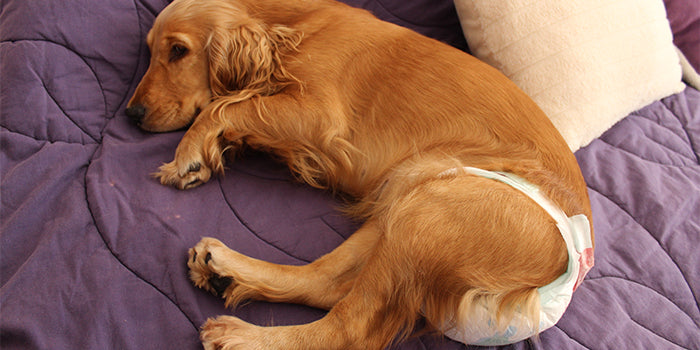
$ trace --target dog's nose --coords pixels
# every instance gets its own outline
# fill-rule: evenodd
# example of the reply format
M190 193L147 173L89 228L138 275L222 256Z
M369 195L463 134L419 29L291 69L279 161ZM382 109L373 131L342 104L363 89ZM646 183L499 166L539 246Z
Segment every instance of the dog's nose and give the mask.
M144 117L146 113L146 109L143 105L137 104L126 109L126 114L132 121L138 125L140 125L142 120Z

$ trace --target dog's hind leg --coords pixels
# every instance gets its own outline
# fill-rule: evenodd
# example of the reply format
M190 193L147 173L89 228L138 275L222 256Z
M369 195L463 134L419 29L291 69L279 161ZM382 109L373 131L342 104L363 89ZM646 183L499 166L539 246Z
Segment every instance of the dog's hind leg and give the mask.
M374 252L355 279L352 287L345 297L338 301L326 316L315 322L303 325L275 327L261 327L247 323L235 317L223 316L209 320L202 328L201 336L205 349L283 349L287 350L332 349L383 349L399 335L409 334L413 329L412 325L417 320L424 297L420 283L416 284L416 270L404 271L405 261L396 261L391 249L387 249L385 239L380 239Z
M423 312L427 300L436 299L436 280L446 278L459 280L458 267L452 265L453 257L443 255L455 252L461 256L464 252L450 245L454 243L454 237L443 233L439 225L416 225L416 221L424 220L428 217L446 218L441 213L428 210L422 205L410 210L396 210L408 204L420 203L423 198L413 199L399 198L397 204L371 224L372 231L382 232L374 238L373 249L358 273L349 286L350 290L332 308L327 315L318 321L303 325L275 327L261 327L247 323L235 317L223 316L210 320L202 327L201 338L206 349L377 349L384 349L395 340L399 340L411 333L417 320ZM460 295L461 289L449 285L438 293ZM440 323L439 316L433 313L428 321Z
M195 285L225 298L227 305L234 306L246 299L299 303L329 310L339 300L346 295L352 286L354 279L361 270L380 237L380 233L374 222L368 221L347 240L331 252L307 265L299 266L279 265L248 257L230 249L218 240L211 238L205 238L189 251L188 265L190 269L190 276Z

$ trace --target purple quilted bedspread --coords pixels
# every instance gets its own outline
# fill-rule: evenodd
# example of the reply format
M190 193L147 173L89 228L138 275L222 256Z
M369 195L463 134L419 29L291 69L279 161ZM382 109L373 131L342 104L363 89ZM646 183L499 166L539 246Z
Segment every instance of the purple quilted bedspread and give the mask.
M130 124L124 113L126 102L146 69L149 55L144 38L156 14L168 3L164 0L2 0L0 10L0 170L1 176L0 289L0 349L199 349L198 328L211 315L232 314L261 325L306 323L322 316L324 312L303 306L254 302L235 310L224 309L222 301L190 285L185 269L186 251L203 236L214 236L245 254L279 263L304 264L335 248L358 226L337 213L333 197L293 181L286 169L261 154L249 154L232 165L225 176L188 192L162 186L149 175L163 162L170 161L182 133L147 134ZM588 275L562 320L536 341L520 342L505 349L700 349L700 91L689 88L630 115L576 155L589 186L596 233L596 266ZM355 0L348 3L370 9L380 17L411 28L462 48L467 48L451 1ZM464 349L464 345L426 334L397 345L396 349ZM675 5L685 38L694 22ZM695 53L700 45L683 48Z

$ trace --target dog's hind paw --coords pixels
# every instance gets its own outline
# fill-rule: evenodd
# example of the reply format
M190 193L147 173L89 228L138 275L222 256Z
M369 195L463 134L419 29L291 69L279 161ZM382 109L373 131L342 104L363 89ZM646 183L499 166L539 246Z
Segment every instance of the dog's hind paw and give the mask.
M261 327L255 326L232 316L221 316L214 319L209 319L202 327L200 335L205 350L234 350L270 348L257 342L263 330Z
M212 238L204 238L194 247L189 250L188 266L190 269L189 275L195 286L206 290L218 296L225 297L225 292L234 282L234 277L226 275L219 264L220 260L224 259L225 253L228 248L221 242ZM216 255L217 259L212 258Z
M260 300L263 296L260 282L256 280L256 269L251 265L254 259L249 258L229 248L217 239L205 237L194 247L189 250L188 266L190 270L189 275L194 285L210 292L225 299L225 306L230 307L235 307L245 300L255 299Z

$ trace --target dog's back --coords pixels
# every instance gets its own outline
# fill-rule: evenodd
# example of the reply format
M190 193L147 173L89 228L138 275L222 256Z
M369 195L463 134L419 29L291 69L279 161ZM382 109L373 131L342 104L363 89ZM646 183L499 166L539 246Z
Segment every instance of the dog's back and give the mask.
M305 34L301 44L287 60L289 70L303 82L303 92L287 92L303 94L323 108L318 123L326 138L338 137L348 141L350 148L344 151L351 157L350 169L343 169L343 179L337 179L342 190L361 196L383 182L390 171L406 160L432 155L490 169L517 172L544 188L568 212L585 211L588 203L586 188L575 158L551 122L536 104L509 80L495 69L456 49L402 27L378 20L367 12L333 1L318 1L318 8L309 11L303 22L293 23ZM558 179L552 181L569 189L558 195L545 178L529 176L528 172L549 172ZM313 103L305 106L310 116L316 116ZM568 205L572 192L576 198Z

